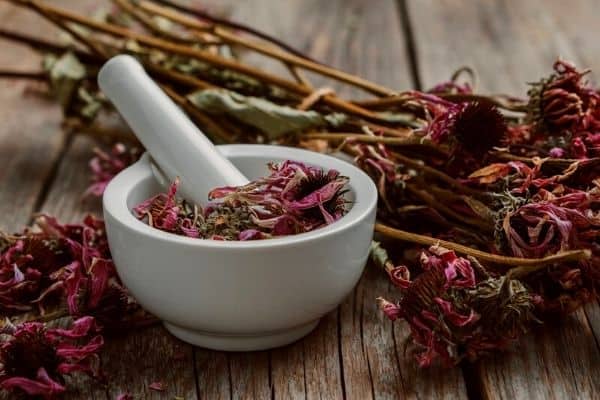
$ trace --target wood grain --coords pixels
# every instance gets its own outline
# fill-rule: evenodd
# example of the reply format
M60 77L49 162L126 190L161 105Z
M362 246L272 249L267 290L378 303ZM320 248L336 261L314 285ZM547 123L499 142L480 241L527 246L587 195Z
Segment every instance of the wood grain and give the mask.
M137 399L196 399L276 399L467 398L598 398L600 394L600 352L597 345L600 332L600 308L594 303L562 323L544 327L528 336L514 353L497 355L477 364L469 376L478 380L466 382L460 370L418 369L403 345L408 333L407 325L386 321L376 307L376 296L394 297L394 291L384 274L369 266L357 287L340 308L325 316L315 331L301 341L274 351L230 354L195 348L175 340L160 325L108 339L104 354L104 366L109 375L108 386L94 385L86 378L75 378L68 399L111 399L127 391ZM583 66L600 66L600 42L591 39L600 35L594 0L568 2L533 0L527 2L448 0L377 0L370 2L355 0L220 1L212 0L202 3L208 8L233 10L232 18L263 29L322 61L397 89L411 88L410 63L404 41L401 11L406 8L414 40L418 78L427 87L448 78L455 68L468 63L480 71L482 91L525 94L526 83L547 74L556 55L575 60ZM38 208L65 221L76 221L89 212L100 213L99 201L81 201L80 194L88 184L87 163L94 143L89 138L77 137L71 141L60 129L60 109L36 96L22 96L29 85L22 81L0 81L0 183L0 229L18 230ZM7 28L27 27L28 32L54 36L54 29L31 14L0 4L0 23ZM36 70L40 58L31 51L0 41L0 66ZM287 74L285 67L256 55L250 62ZM60 0L55 3L82 10L95 2ZM316 87L332 86L331 82L309 73L308 77ZM358 91L339 85L332 85L340 95L356 95ZM155 392L147 386L156 380L165 383L165 392Z
M0 230L13 231L20 229L27 223L39 197L44 192L46 183L56 165L65 141L65 135L60 128L61 114L60 108L49 101L29 93L36 89L44 91L45 87L23 80L14 80L0 79L0 165ZM39 70L40 57L29 49L0 39L0 68L17 69L24 71ZM13 29L32 20L31 15L22 13L5 4L0 4L0 18L3 28ZM30 27L34 33L45 34L53 30L46 23ZM36 110L35 114L28 111L32 109Z
M552 64L558 55L577 61L583 43L590 42L587 28L582 31L581 26L593 26L592 2L576 1L478 2L459 0L432 1L408 1L408 8L414 32L418 69L425 88L447 79L453 70L463 65L473 66L479 73L482 92L506 92L516 95L524 95L527 89L526 82L535 81L551 72ZM496 399L597 398L600 394L600 382L596 378L600 372L600 352L591 327L598 329L598 304L588 305L587 317L582 309L560 324L550 324L525 338L515 352L483 360L476 367L476 372L482 397ZM597 47L583 53L596 57L600 56Z

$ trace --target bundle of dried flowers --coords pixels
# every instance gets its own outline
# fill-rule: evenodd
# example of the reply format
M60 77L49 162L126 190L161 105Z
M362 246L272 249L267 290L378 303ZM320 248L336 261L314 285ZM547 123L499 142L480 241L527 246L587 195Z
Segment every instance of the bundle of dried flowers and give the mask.
M61 224L54 218L43 214L36 219L34 228L15 235L2 234L0 250L0 308L5 316L27 311L35 311L43 317L47 314L70 315L93 315L104 324L116 324L137 309L137 305L130 297L118 278L110 255L103 221L88 215L81 224Z
M176 194L178 182L173 183L168 192L159 194L143 202L134 208L134 213L155 228L189 237L219 240L256 240L311 231L332 223L343 216L346 211L343 189L348 180L335 170L326 171L297 162L288 160L283 162L269 164L270 175L251 182L244 186L215 188L209 194L210 203L203 208L198 205L192 205L176 198Z
M399 287L398 302L381 302L389 316L406 318L412 329L421 365L429 365L437 358L447 362L473 358L498 348L504 348L535 320L543 320L549 312L569 312L598 297L600 258L599 194L600 182L600 93L585 80L586 72L558 59L551 75L532 85L526 99L477 93L474 82L458 82L462 73L475 74L463 68L450 79L427 92L396 91L318 63L274 39L242 25L179 6L167 0L118 1L119 9L100 21L36 0L9 0L63 25L87 28L74 31L79 50L0 29L1 35L51 53L41 74L31 74L46 80L68 116L90 126L98 123L98 114L112 111L95 84L95 70L112 55L125 52L136 56L189 116L216 141L287 144L324 152L341 150L355 157L355 162L376 181L380 197L376 231L396 241L400 254L424 253L421 261L405 257L397 269L387 256L381 262ZM277 196L270 192L273 182L262 181L260 187L225 188L212 194L225 205L198 210L174 198L176 187L137 208L153 226L189 236L248 239L309 229L338 217L338 209L319 200L319 188L296 192L275 185ZM38 286L19 285L28 270L8 268L4 262L2 293L22 299L16 302L1 297L0 303L15 312L30 308L37 292L55 281L41 280ZM377 98L351 101L326 90L314 89L302 74L303 69L371 92ZM114 155L100 155L93 165L95 177L90 193L100 194L108 179L134 158L119 149ZM290 70L290 77L277 76L244 62L235 50L239 47L278 60ZM212 218L209 229L201 230L197 221ZM8 258L22 254L17 245ZM227 233L215 228L227 221ZM34 270L26 280L37 282ZM302 195L311 206L304 209ZM87 298L77 306L89 306ZM246 222L236 226L231 220Z

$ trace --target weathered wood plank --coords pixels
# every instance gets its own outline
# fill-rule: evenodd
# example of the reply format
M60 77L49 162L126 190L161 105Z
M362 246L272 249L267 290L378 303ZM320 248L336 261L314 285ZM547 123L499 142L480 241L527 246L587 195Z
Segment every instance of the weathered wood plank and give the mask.
M269 352L265 351L260 352L238 353L232 353L228 355L231 381L231 398L235 400L254 399L266 399L271 397L270 371Z
M199 398L203 399L228 400L232 398L228 356L223 352L195 349L194 353L199 393Z
M68 397L85 399L95 396L107 396L111 399L124 392L129 392L137 398L152 399L172 398L179 396L189 399L196 398L196 389L192 348L169 335L162 327L158 326L128 333L122 336L106 338L106 344L102 353L104 370L108 380L108 385L105 389L100 385L90 385L89 381L83 379L76 381L74 392ZM89 183L89 174L87 165L92 154L94 143L89 137L77 136L63 158L47 198L40 211L56 216L59 220L67 222L79 221L88 213L101 214L100 199L93 198L82 201L81 195ZM154 382L162 382L166 389L160 393L147 387Z
M523 2L474 2L462 0L430 1L408 1L408 8L415 34L419 72L425 88L448 78L455 69L463 65L474 66L481 78L481 92L506 92L517 95L524 95L527 89L525 82L534 81L549 73L553 62L558 55L577 62L581 52L597 61L600 53L596 47L581 51L581 45L592 41L587 30L581 30L581 26L592 27L594 5L590 2L531 1ZM494 356L477 364L476 370L481 380L481 395L485 398L597 398L600 392L600 382L595 378L600 371L600 352L592 330L598 323L590 324L582 310L555 326L547 326L524 339L519 350L511 354ZM588 317L598 318L598 305L588 305ZM570 36L565 33L569 27Z
M0 160L0 229L7 231L19 230L28 220L39 196L44 190L45 183L51 174L65 142L65 136L60 128L61 114L59 107L37 96L27 95L27 91L32 88L32 83L22 80L14 80L0 79ZM0 39L0 68L28 71L39 70L40 64L40 57L29 49ZM16 29L21 26L30 24L33 19L31 14L25 14L6 4L0 4L0 20L4 29ZM52 29L46 24L31 26L33 33L45 34ZM36 112L30 113L33 108Z

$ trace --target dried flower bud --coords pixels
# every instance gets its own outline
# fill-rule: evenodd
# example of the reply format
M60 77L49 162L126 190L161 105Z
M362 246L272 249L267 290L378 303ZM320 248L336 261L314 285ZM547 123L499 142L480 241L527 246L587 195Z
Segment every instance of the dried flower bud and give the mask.
M551 134L558 134L567 131L573 133L588 125L596 123L595 118L597 104L599 98L597 93L587 86L587 82L583 78L588 71L578 71L574 65L563 60L557 60L554 65L554 73L548 77L534 83L528 93L530 98L528 106L528 120L538 125L538 130L544 130Z

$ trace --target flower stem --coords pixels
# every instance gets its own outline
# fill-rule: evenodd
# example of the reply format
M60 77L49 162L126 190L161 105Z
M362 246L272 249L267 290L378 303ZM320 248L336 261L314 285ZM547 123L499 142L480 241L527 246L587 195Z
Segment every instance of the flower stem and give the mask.
M26 71L4 70L0 70L0 78L28 79L33 80L46 80L48 75L42 71Z
M480 261L484 261L496 264L507 265L525 268L540 267L556 263L570 261L578 261L591 258L591 252L588 250L578 250L566 251L542 258L524 258L503 256L490 253L475 249L459 244L397 229L381 223L375 223L375 231L392 238L413 243L430 246L438 245L457 252L463 254L475 257ZM517 269L517 272L521 270Z
M234 22L227 19L216 17L204 11L197 9L193 9L169 0L152 0L153 2L164 5L184 13L196 16L202 20L209 21L214 24L225 26L233 29L247 33L267 41L292 54L310 61L317 63L317 62L306 55L295 49L283 42L261 31L256 30L256 29L237 22Z
M392 155L398 160L404 164L421 171L426 174L436 178L444 182L463 193L478 197L485 196L487 193L473 189L462 184L455 179L444 173L434 168L427 165L422 161L405 156L396 152L392 152Z
M214 26L212 30L213 34L229 43L245 47L278 60L295 66L304 68L355 86L377 95L391 96L394 91L359 77L303 58L257 42L246 39L240 36L218 26ZM193 19L179 13L160 6L155 5L148 1L142 0L136 4L142 9L171 20L191 29L203 29L204 25ZM116 0L120 2L125 0Z
M395 146L410 146L421 145L429 147L432 146L429 142L418 137L401 138L397 137L373 136L365 134L338 132L333 133L331 132L323 132L321 133L310 133L301 135L301 139L321 139L331 141L351 141L365 143L380 143Z
M36 11L41 9L57 18L61 18L113 36L135 40L144 45L166 52L185 56L197 59L212 65L236 71L264 82L282 88L298 95L306 96L312 93L311 89L292 81L268 73L261 70L244 64L238 61L223 57L204 50L170 42L156 37L150 36L116 25L97 21L91 18L36 0L7 0L14 4L27 7ZM323 102L336 110L371 120L386 120L377 114L332 95L323 96Z

